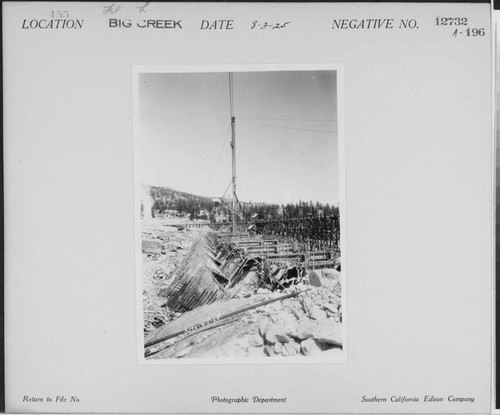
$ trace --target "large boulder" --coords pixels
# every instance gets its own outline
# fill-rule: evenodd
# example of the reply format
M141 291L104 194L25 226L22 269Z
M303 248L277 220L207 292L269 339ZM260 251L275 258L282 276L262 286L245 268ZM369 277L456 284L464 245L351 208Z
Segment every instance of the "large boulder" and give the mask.
M320 277L317 272L313 271L310 271L307 277L308 277L309 284L312 286L319 287L323 286L322 285Z
M339 314L338 309L334 304L328 303L326 303L326 302L322 304L322 308L326 311L326 313L329 317L331 316L335 316Z
M319 343L327 345L341 347L342 345L342 324L337 322L336 322L334 318L328 318L328 319L321 321L318 325L314 333L314 337Z
M281 354L284 356L292 356L297 354L297 350L293 343L291 342L283 344L281 351Z
M267 344L264 348L264 353L268 356L274 356L275 354L273 347L272 347L268 345Z
M326 278L333 279L337 281L340 281L341 277L341 273L338 271L334 269L326 269L322 270L322 272L323 277Z
M313 337L315 332L317 331L317 323L312 321L304 315L298 322L297 329L294 336L295 337L300 340L304 340L308 338Z
M286 334L286 329L275 324L269 324L266 328L265 334L265 338L268 344L274 344L277 342L283 343L287 343L289 340L288 336Z
M311 298L306 294L300 298L300 301L303 309L305 313L309 314L309 310L314 306L314 304Z
M314 304L313 304L309 310L309 314L312 319L319 321L325 320L327 318L327 314L318 306Z
M250 345L251 346L255 347L259 347L263 345L263 341L262 337L257 334L253 334L248 338L248 342Z
M162 246L162 242L161 240L153 239L142 239L142 251L146 253L159 254L161 254Z
M267 328L269 324L269 320L266 316L266 318L262 319L259 324L259 334L263 337L265 337L265 335Z
M285 332L288 336L292 336L296 333L298 325L298 321L296 317L290 312L287 310L283 310L278 316L277 320L277 324L281 327L283 327Z
M308 338L310 339L304 340L301 344L301 353L306 356L315 355L319 354L322 350L320 346L318 344L313 338Z

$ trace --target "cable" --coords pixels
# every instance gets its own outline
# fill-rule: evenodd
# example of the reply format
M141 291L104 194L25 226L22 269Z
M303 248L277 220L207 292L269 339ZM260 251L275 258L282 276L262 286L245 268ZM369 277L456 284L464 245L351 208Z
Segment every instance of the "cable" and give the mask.
M294 119L284 118L271 118L251 117L237 117L237 119L250 120L268 120L287 121L291 121L312 122L334 122L337 120L335 119L298 119L292 118Z
M336 131L330 130L323 130L309 129L293 127L281 126L270 124L249 120L244 120L255 124L256 124L278 128L288 129L295 130L308 131L315 132L332 133L336 133Z
M224 198L232 183L232 180L231 180L228 186L223 194L222 198L220 199L223 199Z
M221 147L215 164L211 174L209 177L208 184L210 184L212 178L217 166L219 161L225 145L228 137L229 135L230 128L231 126L229 125L227 130L225 136L223 143Z

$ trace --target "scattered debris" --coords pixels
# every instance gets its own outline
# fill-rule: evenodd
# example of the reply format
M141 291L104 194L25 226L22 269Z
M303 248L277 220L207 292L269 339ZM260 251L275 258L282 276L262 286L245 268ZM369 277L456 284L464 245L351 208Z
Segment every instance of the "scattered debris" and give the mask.
M250 356L254 357L311 356L323 353L334 354L342 351L341 277L338 268L338 255L332 251L311 251L292 241L276 237L265 237L246 233L236 234L212 230L205 224L191 226L190 221L170 223L161 218L143 219L143 285L146 355L147 359Z

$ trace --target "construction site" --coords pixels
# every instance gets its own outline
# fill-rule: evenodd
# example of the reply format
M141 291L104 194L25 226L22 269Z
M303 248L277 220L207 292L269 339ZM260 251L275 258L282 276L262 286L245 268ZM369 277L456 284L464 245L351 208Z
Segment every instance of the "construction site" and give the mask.
M342 349L342 321L340 259L338 244L338 231L333 233L333 239L316 239L319 235L308 235L307 220L301 224L302 238L290 237L273 233L252 234L247 231L232 232L230 227L211 226L207 223L178 219L153 218L144 222L142 247L143 253L145 345L145 357L149 359L209 357L274 356L315 355L321 353L339 353Z
M343 349L341 256L340 243L340 214L338 206L331 210L315 208L311 200L311 211L289 209L284 214L282 205L278 214L245 214L237 195L236 150L236 120L233 103L233 74L229 73L229 92L232 172L230 184L222 197L213 198L210 213L200 215L200 205L187 216L180 203L174 204L172 200L185 199L185 193L168 196L160 187L153 191L146 187L141 201L142 283L144 330L144 357L149 360L168 359L255 357L282 358L316 356L341 358ZM168 209L155 209L148 200L161 193L170 203Z

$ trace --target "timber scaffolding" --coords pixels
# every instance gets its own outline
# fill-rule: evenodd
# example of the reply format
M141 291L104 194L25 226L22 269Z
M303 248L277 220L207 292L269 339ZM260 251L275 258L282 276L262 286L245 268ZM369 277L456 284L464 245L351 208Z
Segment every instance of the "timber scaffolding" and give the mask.
M275 237L280 237L294 241L307 246L309 250L323 250L321 249L333 250L339 253L340 232L339 215L335 214L327 217L318 217L270 220L259 219L251 221L239 222L239 238L251 237L253 235L247 232L248 228L253 228L254 234ZM199 228L208 225L205 223L190 223L180 226L187 228ZM210 227L215 230L227 228L228 225L223 223L210 223Z
M327 240L325 244L312 243L308 240L300 242L295 239L274 235L252 235L240 225L240 229L233 232L228 229L210 230L194 244L190 252L176 270L173 277L173 282L161 294L167 298L167 305L170 309L180 312L192 310L203 305L232 299L238 290L238 286L250 270L254 270L258 276L260 286L272 291L283 289L304 280L310 270L322 268L334 268L339 262L338 237L335 241L336 245L330 248ZM317 249L321 246L327 249Z

